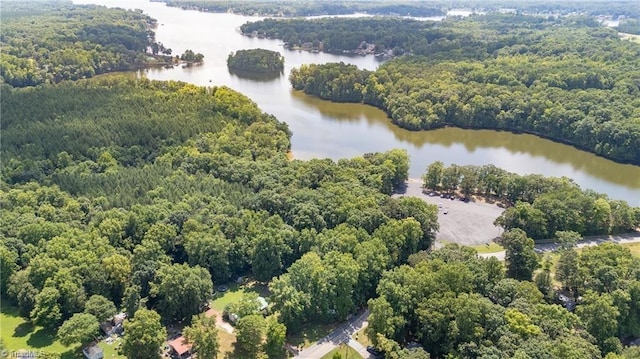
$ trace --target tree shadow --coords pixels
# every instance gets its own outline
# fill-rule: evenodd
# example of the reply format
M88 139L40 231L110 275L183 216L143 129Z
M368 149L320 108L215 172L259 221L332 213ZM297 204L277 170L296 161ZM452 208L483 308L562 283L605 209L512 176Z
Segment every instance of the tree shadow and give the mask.
M30 336L28 340L27 339L27 344L31 347L36 348L40 348L52 345L56 338L54 332L41 328Z
M13 337L25 337L31 333L32 333L35 328L33 324L29 322L25 322L20 324L14 329L14 332Z
M84 357L80 349L70 349L61 354L60 359L81 359Z

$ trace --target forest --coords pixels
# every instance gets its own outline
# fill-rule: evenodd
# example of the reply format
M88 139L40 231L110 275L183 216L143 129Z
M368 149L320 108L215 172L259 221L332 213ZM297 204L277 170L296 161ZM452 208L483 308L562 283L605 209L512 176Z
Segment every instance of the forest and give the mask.
M290 81L294 89L326 99L341 102L361 102L373 105L386 111L392 122L409 130L425 130L447 126L494 129L531 133L580 148L619 162L640 164L640 45L619 39L615 31L600 27L593 19L581 18L551 19L511 15L487 15L461 20L445 21L437 26L406 23L423 27L421 37L409 30L411 38L420 38L419 42L407 41L406 46L395 50L408 55L384 63L374 72L358 69L346 64L303 65L290 73ZM252 24L254 31L269 31L277 36L290 27L291 20L270 20ZM309 36L317 36L317 42L331 41L331 34L314 30L321 20L308 20ZM333 22L343 23L343 32L358 21L332 18ZM369 19L376 27L385 21ZM408 38L396 30L396 38ZM326 34L329 38L320 38L319 34ZM299 37L308 35L298 32Z
M441 16L446 14L439 7L435 7L431 3L409 2L347 1L337 1L333 0L312 2L306 1L258 1L236 0L211 1L191 0L186 1L160 0L170 6L209 12L231 12L237 14L252 16L291 17L298 17L324 15L340 15L358 13L367 13L376 15L417 16L427 17L432 16Z
M640 209L578 187L570 179L516 175L492 166L429 165L423 178L425 190L501 199L508 207L495 223L506 230L497 241L506 249L505 261L482 257L473 249L451 244L432 251L438 227L438 209L419 198L393 196L407 181L410 159L404 150L365 154L351 159L289 159L291 133L287 125L263 111L247 97L227 87L202 87L174 81L152 81L134 74L77 75L82 67L71 60L62 76L45 62L32 62L39 82L5 81L0 84L0 129L2 133L0 185L0 286L2 316L8 308L22 315L26 323L13 336L30 327L52 334L68 349L89 343L99 334L99 324L121 311L127 314L120 353L130 359L159 359L171 325L184 324L184 335L202 357L217 358L220 344L215 320L202 314L217 287L247 276L269 288L269 316L256 315L244 296L233 308L238 314L235 355L240 358L283 358L285 340L314 326L328 327L367 307L370 311L367 337L386 358L519 359L632 359L640 356L640 349L625 346L640 335L640 258L627 247L611 243L589 248L575 248L582 235L626 232L640 225ZM496 47L497 58L485 49L462 59L460 69L446 58L423 59L426 70L412 68L417 57L398 58L372 73L342 64L302 67L291 74L292 83L338 101L366 102L384 108L395 101L436 96L427 80L441 81L437 86L451 86L451 103L464 103L462 84L476 83L481 89L503 86L490 68L495 64L532 74L530 88L550 72L533 54L538 43ZM153 39L146 26L154 22L140 13L64 4L59 15L52 8L3 3L2 45L11 47L1 55L27 59L35 48L51 57L57 46L72 46L75 55L85 46L138 56L145 52L172 54ZM632 50L605 31L583 26L576 34L558 27L541 39L550 49L548 63L562 70L561 56L569 58L584 45L579 39L600 34L603 44L594 47L591 60L571 63L592 70L604 63L596 82L574 82L544 88L559 88L545 99L547 105L564 91L579 111L597 111L589 106L608 90L615 108L601 110L617 122L617 111L637 120L637 68L623 77L618 71L635 67ZM74 37L92 15L92 26L122 26L130 20L140 26L136 35L78 40ZM477 27L475 41L507 41L510 30ZM551 238L561 243L558 251L542 258L534 249L535 240ZM44 18L59 24L63 38L48 37ZM451 30L450 43L464 44L469 33ZM516 53L532 60L521 64L501 57ZM517 79L508 79L506 89L529 89ZM512 30L522 34L539 25L523 23ZM48 359L68 358L67 353L41 353ZM561 294L578 304L569 309ZM605 46L613 50L610 58L603 55ZM547 96L540 88L530 96ZM439 79L447 65L452 73ZM577 36L558 43L567 33Z
M584 0L565 2L560 2L553 0L533 0L516 2L508 0L433 0L428 2L406 1L396 0L383 2L366 0L360 1L326 1L316 2L283 0L265 1L227 0L206 1L198 0L152 0L166 3L169 6L212 12L232 12L238 14L252 16L287 17L298 17L328 15L345 15L357 13L365 13L375 15L411 16L418 17L444 16L449 9L473 9L480 12L497 12L504 9L513 9L519 13L532 14L541 14L564 15L580 13L592 16L607 15L616 18L623 16L634 18L640 18L640 11L634 0L624 0L612 2L605 0Z
M274 73L281 73L284 69L284 57L279 52L263 49L250 49L246 50L239 50L234 53L229 54L227 61L228 68L232 70L265 74Z
M225 87L204 88L177 82L158 82L118 75L23 89L4 86L1 100L3 141L2 154L7 164L0 189L0 253L2 264L1 294L35 324L54 330L68 343L87 340L71 328L92 328L117 307L138 319L127 324L159 328L180 319L202 326L201 304L211 299L212 288L244 274L270 285L272 309L290 336L309 324L338 322L365 305L371 309L369 336L391 358L425 357L427 351L402 349L411 341L418 341L435 359L446 353L462 358L516 357L579 358L628 358L620 339L638 335L640 261L619 245L603 246L576 253L568 240L559 264L580 270L558 270L559 282L583 301L574 314L556 304L555 287L549 279L549 267L533 250L533 241L518 225L508 227L500 241L507 250L506 270L497 259L479 259L473 250L451 246L429 253L437 225L437 208L413 197L389 197L407 178L409 158L401 149L344 160L287 160L290 143L288 127L260 110L248 98ZM490 167L473 169L478 176L471 192L502 193L515 201L533 201L533 212L539 200L560 194L577 197L577 203L613 205L604 196L583 192L567 180L520 177ZM452 188L450 168L440 167L440 181L430 179L438 163L425 174L425 187ZM460 167L457 185L463 188L472 168ZM580 238L575 228L550 227L546 229L567 232L561 237ZM133 337L125 336L124 353L130 353ZM622 212L611 209L611 218Z
M71 5L71 2L5 1L2 5L0 36L0 45L2 49L0 56L0 77L2 82L18 87L86 78L102 73L132 69L148 61L146 51L155 41L152 29L155 25L155 20L137 11L127 11L120 9L107 9L103 7Z
M314 306L295 315L310 315L304 320L330 322L342 319L371 298L381 271L406 260L409 254L430 247L437 226L436 209L417 199L394 199L389 196L407 177L409 160L406 152L398 150L334 162L329 160L289 161L286 156L290 144L288 127L260 110L248 98L227 88L203 88L176 82L155 82L123 76L104 76L91 79L23 89L3 87L1 100L3 142L2 155L7 165L2 177L0 228L2 263L2 294L36 325L55 330L86 310L89 301L105 300L133 315L142 307L157 310L163 323L192 318L211 297L212 287L247 273L263 283L282 273L306 254L320 256L330 268L341 265L354 267L348 280L341 270L323 278L325 305L320 313ZM282 297L292 292L280 283Z

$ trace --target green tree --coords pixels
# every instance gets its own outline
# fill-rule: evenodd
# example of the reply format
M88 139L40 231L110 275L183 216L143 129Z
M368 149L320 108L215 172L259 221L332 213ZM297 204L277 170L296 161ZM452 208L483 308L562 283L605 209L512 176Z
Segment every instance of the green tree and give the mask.
M502 234L500 241L501 245L505 248L506 252L505 258L507 269L507 274L514 278L524 280L531 280L534 270L539 268L538 257L534 249L534 241L527 237L526 233L520 229L513 229Z
M158 300L157 307L162 314L165 320L180 320L191 317L195 314L199 313L202 307L207 301L211 299L213 291L213 286L209 272L203 268L199 267L190 267L186 264L163 265L157 272L152 287L151 294Z
M134 285L130 285L132 286L127 287L124 293L124 296L122 300L122 305L124 310L127 315L130 319L140 307L141 298L140 293L141 289L140 286Z
M184 328L184 335L186 339L192 346L192 351L196 353L199 357L206 358L216 359L220 347L218 335L218 330L216 326L216 317L214 316L206 317L203 313L192 318L191 325Z
M92 314L100 324L111 318L116 314L116 308L113 302L106 298L100 295L94 295L89 298L85 304L85 313Z
M236 350L247 357L256 358L260 352L262 342L265 328L264 318L260 315L250 315L240 319L236 326Z
M576 314L580 317L589 333L593 335L597 341L600 348L605 349L607 340L612 337L616 336L618 332L618 319L620 312L614 305L612 296L608 294L599 294L592 292L587 292L583 297L583 304L576 309Z
M19 257L13 252L3 245L0 245L0 293L5 294L7 290L9 279L18 269L17 261Z
M580 282L579 256L576 250L574 248L565 250L560 253L560 257L556 265L556 278L563 284L564 288L568 289L574 293L578 293L582 286Z
M422 179L423 179L424 183L424 187L434 191L437 191L440 187L441 182L442 184L442 173L444 170L444 165L441 161L437 161L432 163L427 167L427 171Z
M61 343L67 346L77 343L84 345L92 341L93 341L99 330L99 323L94 315L86 313L75 313L70 319L66 320L58 330L58 337Z
M160 322L160 315L153 310L139 309L132 318L125 320L124 325L125 334L123 339L122 350L123 354L128 358L133 359L147 359L160 358L160 349L166 339L166 331Z
M266 339L264 345L264 350L269 358L279 358L283 357L284 353L284 347L286 340L286 335L287 329L285 325L279 322L273 317L268 317L266 324Z
M56 327L63 318L61 308L59 303L60 299L60 293L56 288L50 287L45 287L42 291L35 296L35 301L34 308L31 312L30 317L34 324L42 326L51 329Z

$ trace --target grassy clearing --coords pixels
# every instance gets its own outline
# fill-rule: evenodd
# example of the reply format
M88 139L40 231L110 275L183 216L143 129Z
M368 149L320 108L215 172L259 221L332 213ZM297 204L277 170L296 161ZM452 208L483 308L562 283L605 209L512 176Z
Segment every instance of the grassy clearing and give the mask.
M496 243L492 242L486 244L474 246L469 246L474 249L479 253L494 253L503 251L505 250L505 248Z
M104 352L104 359L126 359L126 357L122 355L121 355L117 352L116 348L122 341L121 337L112 342L114 343L108 344L104 341L102 341L97 345L102 348Z
M239 301L244 293L254 292L261 296L268 298L270 294L267 286L256 282L250 282L246 284L239 285L235 283L228 284L229 289L225 293L217 292L214 299L211 303L211 307L221 312L222 312L227 305Z
M623 246L630 249L631 253L635 256L636 256L640 257L640 243L627 243L621 245Z
M344 359L362 359L362 356L356 351L347 345L343 344L342 343L339 347L333 350L321 358L322 359L332 359L333 357L336 353L340 354L341 358Z
M233 352L236 339L235 335L229 333L223 329L219 328L218 329L219 340L220 346L219 351L221 355L219 357L225 358L227 354L231 354Z
M366 328L362 328L362 329L355 333L351 338L355 340L361 344L365 347L372 345L372 344L369 338L366 334L365 332Z
M62 353L62 359L79 359L83 357L79 346L69 347L62 345L56 338L55 332L39 327L33 325L24 318L19 316L17 309L2 302L0 306L0 335L7 351L27 350L31 351L47 353Z

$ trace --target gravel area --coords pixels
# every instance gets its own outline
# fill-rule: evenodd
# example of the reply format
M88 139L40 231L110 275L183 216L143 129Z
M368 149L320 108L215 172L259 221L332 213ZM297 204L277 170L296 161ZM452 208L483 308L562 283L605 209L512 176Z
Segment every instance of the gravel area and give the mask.
M493 225L494 220L505 210L496 205L480 202L464 202L458 199L454 200L442 198L438 196L430 196L422 192L422 179L408 179L406 187L404 191L393 196L408 196L420 198L429 203L437 205L442 204L442 208L439 208L438 220L440 229L436 237L437 241L451 242L463 245L478 245L488 243L501 235L502 229Z

